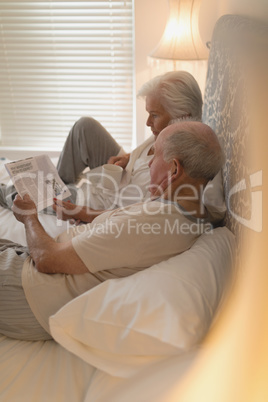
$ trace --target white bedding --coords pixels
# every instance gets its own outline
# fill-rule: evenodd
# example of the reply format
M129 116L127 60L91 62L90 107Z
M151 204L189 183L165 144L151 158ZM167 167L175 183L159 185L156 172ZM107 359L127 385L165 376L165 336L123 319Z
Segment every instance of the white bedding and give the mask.
M64 349L54 341L44 341L32 342L12 340L0 334L0 365L1 369L0 384L0 402L68 402L83 401L87 391L88 386L94 377L95 369Z

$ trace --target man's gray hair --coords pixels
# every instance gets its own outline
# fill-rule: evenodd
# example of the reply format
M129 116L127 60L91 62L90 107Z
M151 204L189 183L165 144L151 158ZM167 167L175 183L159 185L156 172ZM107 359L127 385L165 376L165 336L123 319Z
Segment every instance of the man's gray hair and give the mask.
M169 113L172 119L180 118L185 116L189 116L197 120L202 120L202 107L203 103L202 99L202 95L198 84L194 77L189 73L185 71L172 71L153 78L143 85L138 92L137 96L145 98L146 96L151 95L156 96L159 100L165 111Z
M220 170L224 163L225 158L222 149L218 140L212 129L204 124L205 130L211 136L203 135L197 129L188 129L185 125L180 129L178 124L178 129L172 134L165 138L163 153L164 160L169 163L174 159L176 159L180 162L188 176L193 178L200 179L212 180Z

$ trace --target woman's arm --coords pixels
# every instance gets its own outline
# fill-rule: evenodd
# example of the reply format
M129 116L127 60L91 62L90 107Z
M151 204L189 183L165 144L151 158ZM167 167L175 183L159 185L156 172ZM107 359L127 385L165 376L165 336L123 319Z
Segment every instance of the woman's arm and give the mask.
M124 169L125 169L129 161L130 157L130 153L119 156L114 156L110 157L107 163L110 164L114 164L120 166Z

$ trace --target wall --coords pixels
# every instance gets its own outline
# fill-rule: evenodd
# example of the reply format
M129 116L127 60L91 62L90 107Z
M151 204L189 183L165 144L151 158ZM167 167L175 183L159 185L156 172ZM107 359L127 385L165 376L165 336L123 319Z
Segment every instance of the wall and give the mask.
M202 0L202 4L200 8L200 14L199 27L201 36L204 42L209 41L212 35L214 25L219 17L225 14L237 14L251 16L251 17L266 21L268 22L268 0L255 0L254 2L251 0Z
M163 33L169 13L169 6L168 0L135 0L135 41L136 45L135 56L136 80L136 90L138 90L142 84L154 76L174 68L169 64L158 66L150 66L148 55L157 45ZM268 21L268 0L255 0L254 3L250 0L202 0L199 19L199 29L202 40L205 43L211 40L214 25L219 17L225 14L242 14ZM145 123L147 116L145 109L143 100L137 100L136 105L136 127L137 137L136 142L139 144L148 136L150 132ZM190 62L177 64L176 69L185 69L192 73L198 81L202 91L204 91L206 72L206 64Z
M165 27L169 12L168 1L166 0L135 0L135 58L136 80L136 93L142 84L152 78L152 72L148 65L148 54L152 51L159 41L161 37ZM145 129L146 114L145 112L144 101L139 99L136 103L136 121L137 143L141 143L144 139L146 134Z

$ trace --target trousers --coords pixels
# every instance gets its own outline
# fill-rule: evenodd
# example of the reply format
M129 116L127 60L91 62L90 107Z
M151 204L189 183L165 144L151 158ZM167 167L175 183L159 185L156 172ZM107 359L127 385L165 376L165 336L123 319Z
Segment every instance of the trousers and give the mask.
M94 119L90 117L81 117L74 125L70 131L65 143L64 147L59 158L57 168L59 175L65 184L74 183L78 180L79 176L87 166L91 169L105 164L111 156L115 156L119 154L121 150L120 146L102 125Z
M22 269L25 259L29 256L27 248L7 240L0 239L0 333L9 337L17 339L31 341L48 340L52 338L39 323L35 317L26 299L22 285L21 276Z

